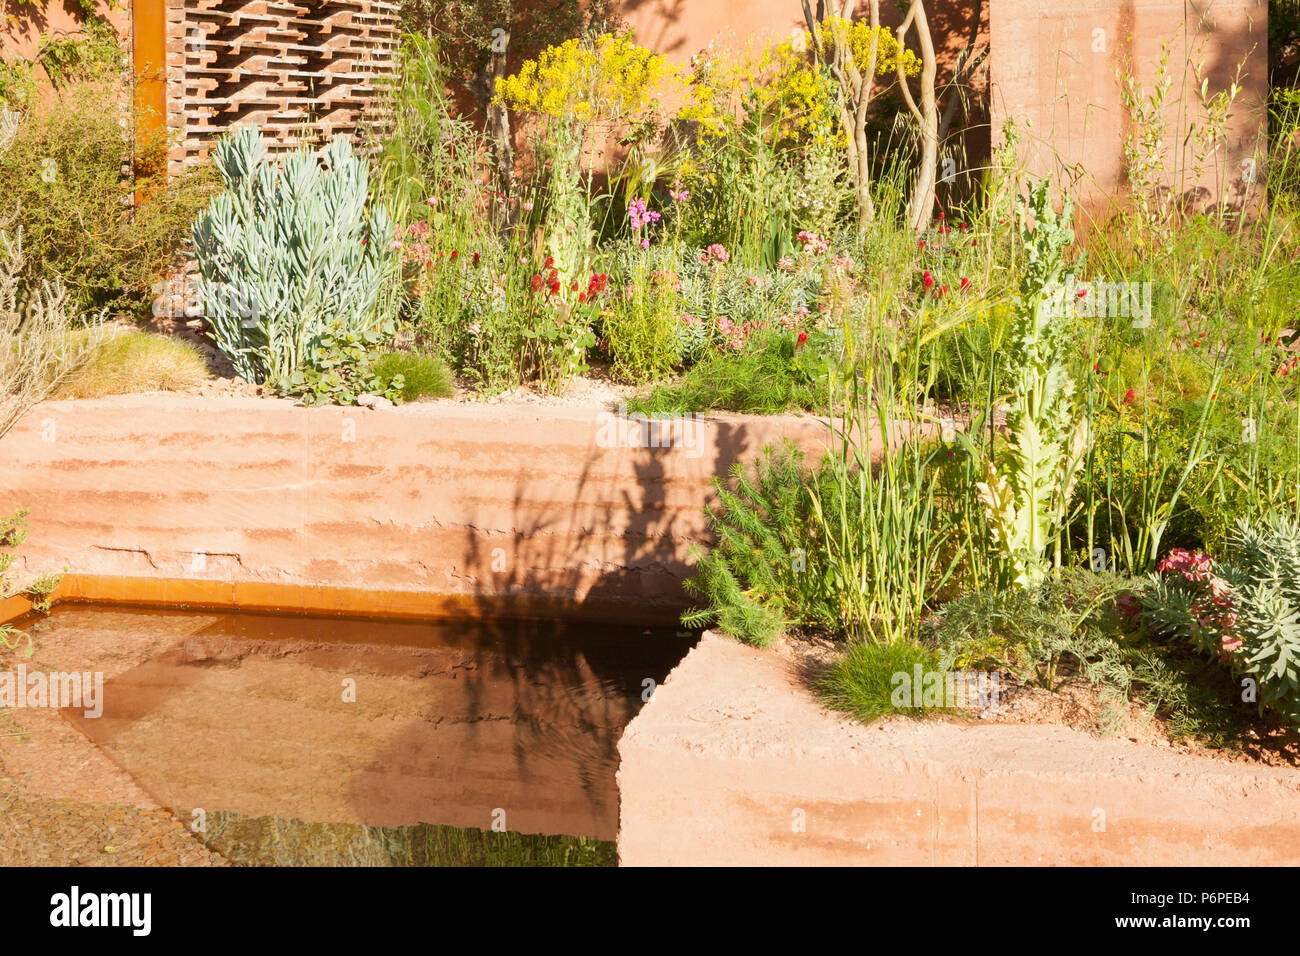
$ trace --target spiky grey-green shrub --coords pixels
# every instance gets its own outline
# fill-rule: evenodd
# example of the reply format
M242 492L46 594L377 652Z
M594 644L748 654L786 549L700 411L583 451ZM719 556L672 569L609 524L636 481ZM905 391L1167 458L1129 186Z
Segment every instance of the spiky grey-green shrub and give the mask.
M239 127L221 140L213 150L213 159L225 187L193 225L192 236L200 271L199 296L213 340L243 378L254 382L276 381L298 369L315 341L329 329L362 332L376 326L376 299L394 269L393 224L382 203L367 205L369 172L366 163L355 155L347 137L335 138L324 151L323 162L307 147L291 152L279 164L268 157L262 135L253 127Z
M1276 513L1255 524L1240 520L1228 540L1229 560L1213 562L1211 569L1169 570L1168 561L1162 563L1165 577L1154 576L1143 600L1143 617L1160 631L1182 636L1204 652L1221 657L1238 674L1255 678L1260 706L1271 708L1300 725L1300 525L1291 517Z

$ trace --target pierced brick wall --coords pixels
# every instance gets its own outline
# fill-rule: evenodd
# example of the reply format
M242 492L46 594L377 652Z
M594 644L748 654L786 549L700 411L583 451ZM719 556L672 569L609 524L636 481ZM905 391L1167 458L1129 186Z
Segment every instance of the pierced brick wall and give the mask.
M317 142L339 134L353 135L382 118L377 80L393 73L397 39L397 4L375 0L340 0L285 2L266 0L167 0L167 83L168 125L175 145L168 157L172 175L203 159L218 135L239 124L255 124L267 136L273 152L282 152L305 142Z

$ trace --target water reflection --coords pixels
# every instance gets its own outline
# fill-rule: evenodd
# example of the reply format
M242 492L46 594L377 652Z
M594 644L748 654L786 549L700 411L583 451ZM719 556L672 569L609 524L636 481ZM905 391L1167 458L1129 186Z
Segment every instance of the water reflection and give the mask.
M93 720L64 712L151 795L186 820L242 820L273 819L393 829L425 825L534 834L564 834L610 841L617 835L617 740L642 703L643 687L661 681L694 639L669 630L642 631L621 626L529 621L418 622L118 608L61 605L44 627L76 641L130 643L133 632L156 635L175 621L176 637L139 664L107 681L103 717Z

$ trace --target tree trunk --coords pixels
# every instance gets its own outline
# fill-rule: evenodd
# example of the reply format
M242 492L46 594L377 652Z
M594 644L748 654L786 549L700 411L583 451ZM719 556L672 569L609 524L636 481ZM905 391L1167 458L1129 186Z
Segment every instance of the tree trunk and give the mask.
M863 232L874 219L874 202L871 195L870 149L866 133L868 111L873 93L878 51L874 42L867 64L856 63L847 36L837 31L833 37L833 48L829 62L825 64L818 40L827 15L825 0L818 1L815 14L808 0L803 0L804 17L814 44L813 54L815 61L829 67L837 83L840 93L840 115L847 139L847 160L858 211L859 231ZM856 11L857 0L831 0L830 16L844 20L850 25ZM879 0L869 0L869 23L873 30L879 27Z
M492 158L495 164L494 188L504 199L499 201L504 211L504 219L513 224L516 213L505 205L512 193L514 182L514 149L508 109L502 104L493 104L497 80L504 79L507 73L507 53L510 34L506 33L498 51L495 47L483 61L471 87L484 114L485 130L492 152Z
M920 148L919 166L908 210L909 225L916 232L922 232L929 223L934 201L939 146L938 133L939 119L935 85L937 70L936 54L922 0L912 0L907 15L897 31L898 42L902 45L910 27L915 27L921 54L920 92L921 101L919 106L913 97L900 63L899 78L904 99L918 127Z

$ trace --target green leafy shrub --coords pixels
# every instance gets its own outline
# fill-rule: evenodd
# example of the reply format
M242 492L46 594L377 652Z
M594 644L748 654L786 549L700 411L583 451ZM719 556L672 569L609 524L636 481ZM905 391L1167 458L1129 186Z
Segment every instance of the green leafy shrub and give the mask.
M683 360L683 354L692 347L680 330L683 324L681 307L668 272L651 269L647 256L641 256L628 266L624 275L625 295L613 298L600 314L600 332L615 375L625 381L637 383L652 381L669 373Z
M401 394L403 401L415 401L422 398L442 398L451 397L455 390L454 376L445 362L436 356L409 352L384 352L373 365L373 374L382 381L392 382L400 376L402 381Z
M183 245L187 226L214 190L210 171L205 165L168 183L164 174L165 164L146 158L165 155L165 141L156 138L138 148L130 139L130 130L121 126L120 93L113 82L80 82L67 87L18 121L11 147L0 161L0 207L22 232L28 270L23 277L28 283L52 275L60 276L77 311L107 310L137 318L147 316L157 282L170 269ZM134 181L123 173L124 161L137 151L139 173ZM143 198L137 203L128 202L133 191Z
M1022 240L1028 263L1022 282L1020 305L1015 314L1005 348L1016 371L1007 418L1009 440L1003 451L982 455L985 475L979 487L996 550L1011 564L1015 584L1033 585L1042 579L1047 549L1061 529L1089 441L1086 421L1079 412L1070 365L1074 339L1064 312L1058 313L1047 291L1061 281L1064 252L1075 236L1070 227L1072 203L1068 196L1059 217L1051 204L1050 181L1044 179L1033 188L1029 209L1035 222L1031 230L1026 224Z
M353 405L364 395L381 397L397 403L402 401L406 383L402 373L382 374L375 369L382 357L382 345L389 336L385 331L374 329L353 330L340 323L315 337L306 359L294 371L276 380L273 385L280 394L300 397L305 405L323 405L328 404Z
M1158 631L1185 639L1199 652L1224 662L1236 676L1251 679L1256 686L1259 709L1270 708L1300 725L1300 525L1290 516L1275 514L1256 524L1240 521L1229 541L1228 560L1216 562L1203 553L1174 549L1160 564L1142 601L1144 618Z
M698 561L694 575L684 583L689 592L705 600L705 606L688 611L681 620L691 627L717 626L735 638L763 647L792 626L808 626L833 630L837 622L834 606L825 599L823 579L826 569L816 564L817 554L812 542L813 524L801 453L788 443L777 449L765 449L748 473L740 462L732 466L730 483L714 479L719 505L709 513L710 526L718 541L710 550L695 550Z
M193 225L192 238L202 277L197 286L212 337L243 378L255 382L278 381L298 370L328 328L361 334L377 328L376 302L393 272L393 226L383 203L368 204L369 175L365 162L355 155L347 137L336 137L324 151L325 169L312 151L304 147L284 157L282 167L268 157L262 135L254 128L242 127L225 136L213 150L213 159L225 187Z
M16 591L9 579L9 573L17 556L19 548L28 536L27 518L30 512L26 509L20 509L8 515L0 515L0 601L19 593L25 595L32 603L32 609L38 613L48 613L50 606L50 598L60 582L62 576L55 574L41 574ZM0 647L12 651L21 641L26 643L25 655L30 657L34 649L30 636L12 625L0 623Z
M1094 684L1128 685L1123 652L1116 639L1120 629L1113 602L1130 586L1126 580L1111 574L1098 574L1068 567L1045 577L1031 588L1015 587L977 591L947 604L929 625L930 637L939 649L939 662L944 669L998 667L1050 691L1056 690L1063 679L1063 667L1071 676L1080 674Z
M1123 726L1126 718L1123 712L1130 698L1137 698L1150 714L1161 714L1175 739L1193 737L1210 747L1230 745L1234 732L1233 713L1218 693L1208 685L1204 668L1180 646L1166 646L1132 630L1132 617L1142 585L1139 580L1067 567L1049 575L1035 587L994 589L969 594L949 603L926 625L925 641L937 647L940 668L1000 668L1023 680L1054 692L1069 680L1082 679L1099 690L1098 730L1104 734Z

